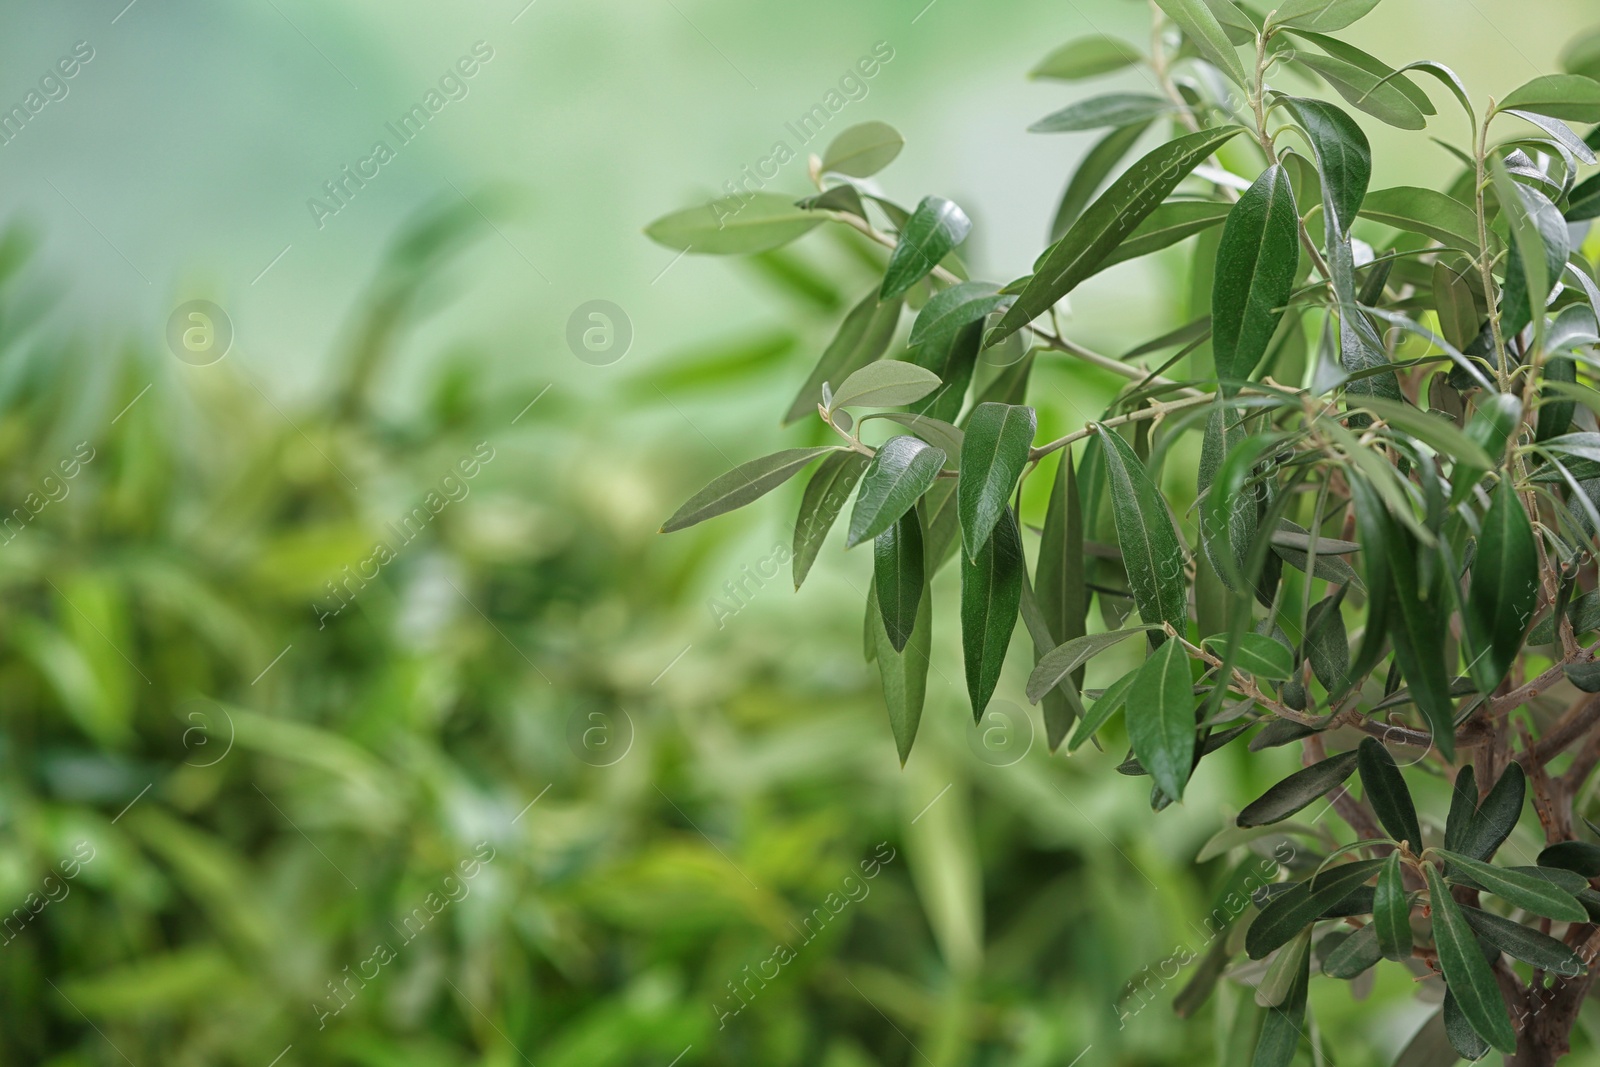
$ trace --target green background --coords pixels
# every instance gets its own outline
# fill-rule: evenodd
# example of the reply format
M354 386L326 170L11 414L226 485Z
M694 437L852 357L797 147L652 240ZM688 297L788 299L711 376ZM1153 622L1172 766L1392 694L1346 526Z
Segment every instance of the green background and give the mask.
M735 180L881 41L894 55L808 151L854 121L890 121L909 144L880 182L903 203L936 192L964 205L977 225L963 255L979 277L1024 273L1085 137L1027 135L1027 124L1088 90L1024 79L1045 51L1086 31L1144 39L1148 11L1136 2L735 3L717 0L433 4L113 2L13 11L0 41L0 106L16 104L80 40L95 56L0 154L12 230L0 252L0 443L5 508L56 496L0 548L0 908L24 909L0 935L0 1062L25 1064L1024 1064L1197 1063L1225 1037L1210 1007L1185 1023L1169 1010L1192 965L1227 864L1191 860L1238 806L1294 765L1291 752L1209 762L1181 807L1151 816L1147 784L1113 773L1122 748L1048 757L1014 657L996 699L1017 715L976 732L965 709L949 588L940 587L935 672L917 750L901 770L859 637L868 562L831 541L802 594L764 563L788 542L798 483L735 516L664 539L654 529L684 498L735 460L816 438L776 420L844 309L875 283L861 264L821 233L767 266L674 254L643 239L642 226ZM1585 3L1392 0L1348 35L1391 63L1433 57L1458 69L1480 100L1553 68L1561 44L1595 17ZM1066 330L1092 347L1120 352L1182 320L1174 260L1111 270L1075 294ZM1429 1011L1393 972L1360 1004L1343 985L1313 984L1317 1029L1343 1064L1388 1063ZM427 127L320 229L306 203L482 40L494 55ZM317 620L328 586L433 490L455 495L339 615ZM195 368L166 350L167 317L192 298L220 304L235 331L226 359ZM634 339L619 362L593 367L567 349L568 316L594 298L622 307ZM1055 365L1036 376L1045 432L1086 418L1112 382ZM1381 188L1450 173L1445 151L1369 124ZM1442 100L1429 132L1459 142L1462 125ZM767 188L805 193L804 162L796 159ZM410 939L402 922L454 893ZM58 481L81 442L94 458ZM80 841L95 857L64 877ZM465 458L494 457L450 484Z

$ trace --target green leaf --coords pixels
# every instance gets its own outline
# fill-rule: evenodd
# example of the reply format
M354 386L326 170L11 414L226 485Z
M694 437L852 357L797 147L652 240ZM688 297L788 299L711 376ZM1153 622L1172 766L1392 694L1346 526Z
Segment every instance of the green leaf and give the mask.
M1309 952L1302 958L1300 972L1292 988L1282 1004L1268 1008L1251 1067L1289 1067L1299 1047L1303 1031L1309 978Z
M1351 402L1350 407L1368 410L1392 426L1405 432L1445 456L1463 461L1481 470L1493 467L1494 462L1482 447L1446 417L1430 413L1404 403L1379 397L1361 397Z
M1372 807L1383 827L1393 840L1407 843L1414 853L1422 851L1423 843L1414 803L1401 773L1392 756L1382 744L1369 736L1358 747L1358 765L1366 800Z
M1265 353L1280 322L1294 285L1299 263L1298 216L1287 171L1281 165L1267 167L1233 207L1223 229L1217 256L1212 303L1213 353L1218 381L1231 384L1247 380Z
M1473 907L1462 907L1463 916L1483 941L1492 947L1534 967L1566 977L1573 977L1583 974L1586 968L1581 957L1561 941L1506 918Z
M1563 675L1578 689L1587 693L1595 693L1600 692L1600 663L1567 663L1562 665Z
M913 325L908 342L909 346L916 346L953 334L961 327L982 319L1007 300L993 283L981 281L967 281L950 286L935 294L919 313Z
M1289 776L1268 789L1262 796L1245 807L1236 820L1236 825L1242 827L1262 826L1278 822L1300 811L1344 782L1356 768L1357 760L1356 753L1352 751L1326 758Z
M962 430L944 421L924 415L907 412L891 412L876 412L861 419L861 424L874 419L886 420L904 427L923 440L945 452L947 465L953 457L959 459L964 437Z
M983 402L976 407L967 422L961 455L961 476L958 483L958 513L961 522L964 548L968 556L974 559L1007 507L1007 503L1028 460L1036 428L1036 416L1032 407Z
M1379 942L1375 923L1369 923L1346 936L1323 960L1322 972L1329 977L1345 980L1354 979L1375 965L1383 956L1379 949Z
M945 458L944 453L913 436L901 435L890 438L878 449L863 477L851 518L847 540L847 548L877 536L896 522L936 480Z
M744 463L715 479L680 508L659 528L661 533L675 532L750 503L789 479L820 456L838 451L835 447L816 447L786 450Z
M842 174L859 178L868 177L882 170L898 156L904 145L904 137L889 124L877 121L869 121L847 128L831 142L823 155L821 171Z
M1413 937L1410 922L1410 904L1403 881L1400 854L1394 851L1387 859L1379 875L1374 901L1373 926L1378 954L1393 960L1405 960L1411 958Z
M1294 660L1292 651L1277 640L1263 634L1243 633L1235 645L1234 666L1262 680L1273 681L1285 681L1294 674ZM1215 635L1204 640L1204 645L1214 650L1226 648L1228 635Z
M954 202L935 196L924 198L901 229L897 246L891 255L880 291L880 299L887 299L900 296L933 270L944 257L964 241L971 229L970 219Z
M1498 110L1524 110L1568 121L1591 123L1600 122L1600 83L1590 78L1573 74L1554 74L1538 77L1519 87L1498 103Z
M1160 629L1159 625L1141 625L1115 631L1087 635L1064 641L1040 660L1031 675L1026 690L1029 701L1035 703L1064 678L1096 655L1132 636Z
M1250 80L1235 48L1210 8L1200 0L1156 0L1157 4L1179 27L1200 53L1205 58L1242 88L1250 87Z
M896 332L903 303L900 299L879 303L876 291L872 291L847 314L834 338L796 396L782 421L786 426L805 416L815 414L823 383L837 383L883 356Z
M1462 831L1457 844L1453 846L1453 850L1479 860L1489 860L1513 830L1520 816L1526 793L1526 777L1520 763L1510 762ZM1453 802L1452 812L1457 808Z
M1527 911L1559 921L1576 922L1587 921L1587 913L1572 895L1561 890L1545 879L1504 869L1449 850L1437 849L1437 853L1463 872L1480 887Z
M793 542L792 568L796 591L800 587L812 566L829 532L869 462L866 456L852 450L841 450L826 458L807 484L797 516Z
M1433 296L1441 332L1449 343L1459 350L1470 346L1480 333L1481 318L1470 287L1463 276L1441 258L1433 266Z
M962 409L976 366L983 333L983 322L978 320L956 328L953 332L936 336L907 350L904 359L937 374L945 383L938 391L911 406L911 413L928 415L951 423Z
M919 726L924 703L931 645L931 620L932 596L926 591L919 597L917 615L910 639L902 653L895 650L883 625L874 590L869 591L867 616L868 632L872 639L891 727L902 767L907 760Z
M1310 660L1314 675L1329 693L1338 693L1348 677L1350 664L1348 637L1343 617L1339 609L1341 599L1336 593L1315 605L1309 613L1304 655Z
M1225 222L1232 205L1210 201L1179 200L1163 204L1145 218L1101 264L1099 270L1153 253ZM1209 330L1209 318L1204 324Z
M1084 80L1123 69L1141 61L1143 56L1136 47L1114 38L1096 35L1076 39L1055 49L1030 71L1029 78L1071 81Z
M894 651L902 652L912 634L925 584L922 529L917 508L911 508L887 530L874 539L874 585L885 632Z
M1289 997L1301 974L1306 969L1312 930L1308 927L1274 956L1265 974L1257 986L1255 994L1255 1002L1262 1007L1273 1007L1283 1004Z
M1108 133L1087 152L1070 178L1051 223L1050 242L1058 241L1078 218L1107 178L1148 129L1151 123L1146 121L1117 128Z
M1596 174L1577 185L1570 193L1568 199L1568 208L1564 214L1568 222L1575 222L1589 220L1600 217L1600 174Z
M1380 0L1289 0L1277 8L1272 18L1272 25L1322 32L1329 32L1345 28L1368 14L1376 7Z
M1183 550L1163 496L1132 449L1122 437L1100 425L1097 432L1105 447L1103 451L1117 538L1137 610L1145 623L1170 625L1181 635L1187 630L1188 600Z
M1445 848L1462 851L1462 844L1477 811L1478 794L1473 767L1468 763L1457 771L1452 787L1452 795L1445 828Z
M1125 127L1143 123L1175 110L1175 105L1168 99L1150 94L1128 93L1111 93L1078 101L1039 120L1028 127L1028 132L1041 133L1075 132L1110 127Z
M1434 937L1440 964L1447 984L1473 1030L1498 1050L1510 1054L1516 1050L1516 1035L1494 976L1457 904L1450 895L1436 868L1430 864L1425 866L1433 918Z
M1286 104L1308 136L1313 148L1319 173L1326 186L1338 220L1340 231L1347 234L1363 203L1373 173L1370 143L1360 127L1346 112L1327 102L1305 98L1286 98ZM1313 4L1320 10L1330 7L1324 0L1304 0L1304 4Z
M1086 278L1097 272L1111 253L1164 200L1191 171L1229 139L1244 131L1236 126L1192 134L1160 146L1133 164L1107 188L1048 252L1014 304L984 340L991 346L1041 315Z
M961 565L961 622L966 682L975 720L980 720L997 684L1018 615L1025 567L1019 528L1011 511L1006 508L975 558L962 557Z
M706 254L742 254L766 251L789 243L823 222L824 218L796 207L788 194L756 192L711 200L705 204L671 213L652 222L644 231L652 240L671 249Z
M1539 853L1537 861L1541 867L1549 867L1572 871L1586 878L1600 877L1600 845L1577 841L1565 841L1550 845Z
M1178 641L1167 641L1148 658L1131 685L1125 703L1125 719L1131 745L1140 764L1149 772L1158 788L1169 797L1180 801L1193 766L1196 734L1195 701L1191 671L1187 654Z
M1053 642L1035 651L1038 661L1060 644L1084 636L1088 600L1085 572L1083 516L1070 449L1063 448L1049 499L1034 576L1037 603ZM1066 720L1065 696L1058 685L1044 696L1044 712L1050 751L1056 751L1070 723ZM1068 684L1081 688L1082 670Z
M1294 59L1319 74L1350 104L1392 126L1408 130L1420 130L1426 126L1426 114L1392 81L1384 81L1384 75L1374 74L1342 58L1308 52L1297 52Z
M1088 713L1084 715L1068 744L1069 752L1074 751L1097 732L1117 711L1125 705L1127 693L1138 676L1138 669L1134 669L1107 687L1093 704Z
M1518 333L1530 322L1535 325L1536 337L1543 337L1547 296L1561 276L1570 251L1567 224L1557 207L1540 192L1512 179L1499 159L1491 159L1490 166L1502 213L1506 217L1513 241L1502 299L1503 330L1508 336Z
M1471 585L1463 613L1464 630L1472 657L1468 667L1481 692L1492 692L1509 671L1531 623L1538 599L1538 561L1534 533L1521 503L1507 479L1501 479L1484 519L1471 569Z
M1246 934L1245 946L1248 957L1258 960L1286 943L1327 911L1342 903L1375 874L1385 861L1380 859L1370 859L1332 866L1278 894L1260 910Z
M897 360L882 360L870 364L854 372L837 387L828 406L830 411L853 407L896 407L911 404L937 390L942 383L938 375L913 363Z
M1453 993L1447 987L1441 1013L1447 1039L1450 1047L1462 1059L1474 1064L1488 1055L1491 1047L1476 1032L1466 1017ZM1395 1067L1409 1067L1405 1063ZM1441 1063L1443 1058L1443 1052L1440 1057Z
M1386 189L1369 191L1358 214L1379 223L1424 236L1462 250L1473 256L1478 254L1476 217L1470 208L1445 194L1426 188L1402 186Z

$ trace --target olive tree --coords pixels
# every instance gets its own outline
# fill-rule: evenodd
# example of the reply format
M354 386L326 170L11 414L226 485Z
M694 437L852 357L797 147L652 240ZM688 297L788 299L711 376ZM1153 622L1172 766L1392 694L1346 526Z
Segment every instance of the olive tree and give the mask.
M981 722L1020 622L1033 667L1026 684L1053 751L1126 733L1125 773L1149 776L1154 809L1179 801L1200 762L1226 746L1299 746L1303 768L1269 788L1207 847L1215 855L1291 835L1299 844L1279 881L1260 888L1177 1000L1192 1012L1224 973L1255 988L1235 1021L1242 1063L1288 1065L1304 1040L1310 975L1362 983L1376 966L1406 967L1438 1008L1407 1054L1417 1064L1504 1053L1517 1065L1549 1064L1565 1054L1600 948L1600 854L1589 782L1600 752L1600 616L1594 541L1600 522L1599 289L1582 243L1600 205L1596 158L1600 118L1599 35L1574 43L1560 72L1536 78L1498 100L1481 100L1445 65L1424 59L1396 68L1336 37L1378 0L1288 0L1271 12L1227 0L1156 0L1147 49L1103 36L1074 40L1044 58L1033 76L1075 82L1138 67L1153 90L1083 98L1037 122L1039 133L1102 132L1070 178L1032 272L1002 285L970 278L958 251L972 226L960 206L932 194L907 211L871 178L899 153L901 137L881 122L845 130L809 168L815 190L803 198L750 189L659 219L647 232L663 245L700 253L763 253L828 223L882 246L882 280L846 316L785 416L821 419L834 443L755 458L714 480L662 526L676 531L748 503L810 468L792 541L797 588L852 494L845 545L871 544L873 576L864 625L902 763L917 737L932 646L932 575L952 561L960 574L959 625L970 708ZM1194 320L1112 357L1072 340L1060 323L1061 301L1099 271L1189 241L1187 288L1208 296ZM1099 418L1043 441L1028 387L1036 361L1061 358L1126 380ZM1371 189L1372 147L1353 111L1416 135L1416 149L1445 163L1433 186ZM1145 650L1141 664L1098 689L1084 689L1086 665L1116 645ZM1529 802L1545 844L1535 857L1502 850ZM1294 819L1325 796L1350 833Z

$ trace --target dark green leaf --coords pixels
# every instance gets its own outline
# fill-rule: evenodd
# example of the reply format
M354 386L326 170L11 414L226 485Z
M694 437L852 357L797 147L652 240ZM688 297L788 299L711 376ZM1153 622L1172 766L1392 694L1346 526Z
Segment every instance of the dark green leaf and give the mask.
M1250 81L1234 45L1218 21L1217 15L1201 0L1156 0L1157 4L1178 26L1204 57L1242 88L1249 88Z
M1083 80L1119 70L1140 62L1144 56L1135 47L1115 38L1097 35L1076 39L1052 51L1029 73L1029 77L1071 81Z
M1125 703L1125 719L1131 745L1139 762L1150 774L1158 787L1169 797L1180 801L1194 761L1195 737L1195 699L1188 657L1180 643L1168 641L1151 654L1131 685Z
M1466 825L1454 850L1479 860L1489 860L1513 830L1520 816L1525 797L1526 777L1520 763L1511 762Z
M1040 698L1067 676L1101 652L1132 636L1156 630L1159 626L1151 624L1114 631L1087 635L1067 640L1040 659L1029 679L1026 692L1030 702L1037 703Z
M1299 1047L1303 1032L1309 976L1309 953L1303 957L1299 974L1283 1003L1267 1009L1266 1017L1252 1062L1252 1067L1289 1067Z
M1042 133L1075 132L1108 127L1124 127L1143 123L1175 109L1175 105L1168 99L1150 94L1126 93L1113 93L1078 101L1039 120L1028 127L1029 132Z
M1271 681L1285 681L1293 674L1294 664L1292 651L1276 640L1263 634L1243 633L1234 646L1234 667L1254 675L1257 679ZM1214 651L1227 648L1227 635L1215 635L1206 639L1204 644Z
M1100 265L1102 269L1164 249L1188 237L1224 223L1231 210L1231 205L1210 201L1178 200L1160 205L1144 219ZM1204 324L1208 330L1210 323L1207 317Z
M892 729L902 767L908 757L919 726L924 703L931 645L931 616L932 596L926 591L919 597L917 615L909 642L900 653L894 649L883 626L875 590L870 590L868 598L867 623Z
M1410 922L1410 904L1404 885L1400 854L1396 851L1388 857L1380 873L1374 898L1373 924L1376 946L1381 955L1392 960L1406 960L1412 956L1412 932Z
M1384 956L1380 951L1375 923L1369 923L1350 934L1329 953L1322 965L1323 974L1333 978L1347 980L1353 979L1375 965Z
M946 463L959 458L964 436L960 429L946 422L929 416L905 412L879 412L864 417L861 421L863 425L869 420L877 419L889 421L904 427L928 443L946 452Z
M1372 163L1370 143L1358 124L1344 111L1327 102L1304 98L1287 98L1286 103L1310 139L1317 161L1318 171L1327 188L1341 231L1347 234L1362 205L1371 179Z
M807 415L814 415L820 399L823 383L839 383L856 371L878 359L886 352L898 325L902 303L899 299L880 303L875 291L870 293L847 314L834 338L792 403L783 421L786 426Z
M1169 195L1190 171L1243 129L1235 126L1192 134L1160 146L1132 165L1089 207L1061 240L1051 247L1015 303L984 340L990 346L1036 319L1085 279L1100 269L1108 255ZM1192 4L1200 0L1180 0Z
M851 518L847 540L847 548L877 536L896 522L936 480L946 457L943 452L910 435L901 435L890 438L878 449L863 477Z
M1548 880L1498 867L1459 853L1441 849L1435 851L1480 887L1527 911L1560 921L1575 922L1587 921L1587 914L1575 899ZM1452 877L1458 872L1453 868Z
M1247 931L1245 944L1248 957L1259 960L1294 937L1306 926L1349 898L1376 873L1385 861L1380 859L1370 859L1332 866L1276 895L1261 910Z
M1424 188L1402 186L1368 192L1358 214L1377 222L1410 232L1417 233L1476 256L1478 251L1476 232L1477 221L1472 209L1443 193Z
M1568 222L1584 221L1600 217L1600 174L1595 174L1576 186L1568 196L1568 209L1564 214Z
M1459 1057L1471 1062L1476 1062L1486 1057L1491 1050L1489 1045L1473 1029L1452 992L1447 987L1442 1008L1442 1017L1449 1046ZM1401 1063L1395 1067L1405 1067Z
M936 196L924 197L900 231L898 244L890 258L880 290L880 299L888 299L900 296L933 270L944 257L963 242L970 231L971 223L965 213L953 202Z
M1138 613L1147 624L1170 624L1181 636L1187 628L1188 602L1183 550L1163 496L1126 440L1101 426L1097 432L1104 445L1105 464L1118 542Z
M787 244L823 222L824 218L795 206L790 195L762 191L715 199L705 204L672 213L655 220L645 230L646 235L659 244L675 250L705 254L740 254L761 252Z
M1342 597L1336 594L1318 603L1309 613L1305 646L1305 654L1316 677L1330 693L1339 692L1348 676L1350 663L1348 637L1342 614L1339 608Z
M997 683L1018 615L1025 567L1019 529L1011 510L1005 509L975 558L961 560L961 624L967 687L975 720L980 720Z
M1511 255L1507 265L1506 280L1502 297L1503 330L1508 336L1517 333L1531 322L1542 337L1548 295L1560 278L1570 252L1567 223L1558 208L1540 192L1511 178L1499 160L1491 161L1491 171L1503 214L1507 219L1512 239Z
M1380 0L1289 0L1276 9L1271 21L1274 25L1323 32L1329 32L1345 28L1365 16L1376 7Z
M946 288L935 294L917 315L908 340L908 345L917 346L952 334L961 327L982 319L1007 299L998 293L998 287L992 283L981 281L966 281Z
M1555 74L1538 77L1519 87L1498 103L1499 110L1523 110L1564 120L1587 123L1600 122L1600 82L1584 76L1571 74Z
M821 171L842 174L860 178L871 176L884 168L896 158L904 146L904 137L896 130L884 122L870 121L850 127L839 134L829 145L822 159Z
M1562 670L1568 681L1583 692L1594 693L1600 692L1600 663L1569 663L1563 664Z
M1356 768L1356 752L1344 752L1320 761L1293 774L1274 785L1258 799L1247 805L1237 818L1236 825L1246 827L1265 825L1278 822L1300 811L1344 782Z
M1061 644L1084 635L1088 599L1084 573L1086 565L1082 511L1070 449L1063 448L1047 510L1035 572L1035 583L1038 605L1052 640L1049 646L1036 649L1036 657L1042 661L1043 656ZM1050 751L1056 750L1070 725L1065 704L1067 699L1058 686L1044 697L1043 709ZM1082 670L1069 683L1075 690L1082 685Z
M1463 843L1476 814L1478 802L1478 794L1473 767L1468 763L1458 771L1454 779L1451 802L1448 812L1445 831L1445 848L1464 852ZM1488 858L1483 855L1476 858Z
M935 336L907 350L904 358L937 374L944 383L941 388L926 398L911 405L909 410L915 414L927 415L952 423L962 408L975 370L983 332L983 320L976 320L956 328L950 333Z
M1577 841L1564 841L1549 846L1539 853L1537 862L1542 867L1552 867L1574 872L1586 878L1600 877L1600 845Z
M1074 751L1092 736L1125 704L1128 691L1137 677L1139 669L1134 669L1107 687L1080 722L1068 744L1069 751Z
M1473 907L1462 907L1462 913L1468 923L1489 946L1537 968L1567 977L1575 977L1586 970L1581 957L1561 941L1506 918Z
M797 591L813 564L827 535L869 462L867 457L855 451L843 450L827 457L811 478L802 497L794 532L792 569Z
M1219 382L1236 383L1247 380L1269 346L1294 287L1299 262L1298 217L1287 170L1276 165L1266 169L1234 205L1225 224L1218 250L1212 301L1213 355Z
M1483 521L1472 566L1470 591L1462 613L1465 633L1472 658L1468 667L1481 692L1491 692L1506 675L1522 645L1538 600L1538 558L1533 530L1521 503L1507 479L1502 479L1493 494L1493 499Z
M911 636L925 584L922 533L918 509L912 508L883 533L874 538L874 584L886 634L895 653L902 652Z
M1425 866L1433 918L1434 937L1440 964L1447 984L1473 1030L1498 1050L1510 1054L1516 1050L1516 1035L1494 976L1457 904L1450 895L1436 868L1430 864Z
M663 533L674 532L748 504L789 479L820 456L837 451L833 446L786 450L744 463L714 480L682 506L659 530Z
M1372 806L1381 824L1394 841L1407 843L1414 854L1421 851L1423 843L1414 803L1401 773L1392 756L1378 740L1368 737L1358 746L1360 775L1366 799Z
M1420 130L1426 126L1425 113L1392 81L1384 81L1383 76L1372 73L1342 58L1308 52L1296 52L1295 59L1320 75L1350 104L1392 126L1408 130Z
M961 476L958 483L958 515L961 521L964 547L968 557L975 558L1007 507L1007 503L1028 460L1036 426L1035 412L1031 407L983 402L976 407L967 422L961 456Z

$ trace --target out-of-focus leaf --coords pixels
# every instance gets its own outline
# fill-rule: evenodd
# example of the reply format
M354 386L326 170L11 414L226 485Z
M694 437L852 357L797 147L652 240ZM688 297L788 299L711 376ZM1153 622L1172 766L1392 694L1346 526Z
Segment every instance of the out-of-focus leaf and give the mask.
M1272 18L1273 25L1323 32L1330 32L1347 27L1365 16L1375 8L1381 0L1289 0L1277 8Z
M1542 867L1549 867L1572 871L1586 878L1600 877L1600 845L1578 841L1566 841L1552 844L1540 852L1537 862Z
M1375 965L1383 956L1379 949L1376 923L1370 923L1353 932L1327 956L1322 965L1323 973L1333 978L1346 980L1353 979Z
M904 145L904 137L889 124L878 121L869 121L850 127L842 132L831 142L823 155L821 170L861 178L868 177L883 169L898 156Z
M671 213L652 222L645 230L646 235L659 244L675 250L707 254L743 254L760 252L786 245L823 222L823 218L795 206L789 195L761 191L742 195L718 198L705 204Z
M1247 932L1245 946L1249 958L1259 960L1294 937L1309 924L1344 901L1375 874L1385 861L1373 858L1332 866L1278 894L1262 908Z
M1497 104L1499 111L1523 110L1564 120L1586 123L1600 122L1600 83L1591 78L1574 74L1553 74L1538 77L1517 88Z
M780 485L822 455L837 451L833 446L786 450L744 463L714 480L682 506L659 530L663 533L684 529L707 519L744 506Z
M1039 120L1028 127L1029 132L1044 133L1075 132L1108 127L1125 127L1147 122L1175 109L1175 105L1168 99L1150 94L1130 93L1111 93L1078 101Z
M839 383L856 371L878 359L886 352L898 325L902 303L899 299L880 303L875 292L870 293L847 314L835 336L791 404L783 420L785 426L815 412L824 383Z
M1075 39L1054 50L1029 72L1029 78L1074 81L1086 79L1120 70L1139 62L1143 59L1142 53L1132 45L1111 37L1096 35Z
M900 653L895 650L883 626L874 588L869 592L867 610L868 631L872 638L891 728L902 767L908 758L919 726L925 698L927 676L930 660L932 623L931 618L932 596L925 590L918 600L917 616L911 634L911 639Z
M1250 81L1234 45L1211 9L1201 0L1157 0L1158 5L1178 26L1204 57L1242 88L1249 88Z

